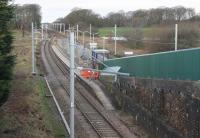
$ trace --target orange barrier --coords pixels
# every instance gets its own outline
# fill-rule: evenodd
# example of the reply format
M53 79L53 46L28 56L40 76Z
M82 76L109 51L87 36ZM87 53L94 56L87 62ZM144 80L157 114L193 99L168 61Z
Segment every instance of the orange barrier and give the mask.
M99 79L100 75L100 72L96 71L93 71L88 69L84 69L80 71L80 75L84 78L87 79L91 79L89 78L94 79L96 80Z

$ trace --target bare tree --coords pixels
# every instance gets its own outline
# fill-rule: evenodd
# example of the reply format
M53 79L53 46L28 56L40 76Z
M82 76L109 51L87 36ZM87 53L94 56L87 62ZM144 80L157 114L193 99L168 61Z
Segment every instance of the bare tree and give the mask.
M40 14L41 7L39 5L35 4L25 4L27 5L20 6L16 5L15 12L15 20L14 18L15 24L17 29L21 29L23 33L24 36L24 30L30 30L31 24L31 22L34 22L36 26L38 26L39 27L41 23L41 12Z

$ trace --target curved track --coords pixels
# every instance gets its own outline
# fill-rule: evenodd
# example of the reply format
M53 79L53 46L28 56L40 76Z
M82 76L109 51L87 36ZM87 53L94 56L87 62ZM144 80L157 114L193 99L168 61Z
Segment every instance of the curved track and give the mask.
M112 122L112 116L109 116L109 114L105 112L103 108L94 98L87 90L82 82L81 77L80 79L77 75L76 80L75 89L76 93L75 98L76 105L77 107L88 122L93 128L95 130L99 137L106 138L112 138L125 137L120 128L120 124L115 124L117 123ZM60 86L69 94L69 87L67 87L67 83L69 84L69 69L55 54L52 49L50 45L50 43L46 42L42 49L43 57L44 58L45 57L46 58L46 62L48 62L50 68L54 68L55 66L60 69L60 76L65 77L65 78L68 82L65 82L61 80L63 79L59 79Z

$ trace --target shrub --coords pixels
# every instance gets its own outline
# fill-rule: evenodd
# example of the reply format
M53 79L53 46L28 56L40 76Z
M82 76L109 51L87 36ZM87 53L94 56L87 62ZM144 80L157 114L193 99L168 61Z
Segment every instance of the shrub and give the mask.
M9 3L9 0L1 0L0 3L0 105L4 102L5 102L8 96L9 91L12 77L12 71L14 63L14 56L11 55L12 45L12 38L11 34L9 30L9 25L13 15L13 7L7 3Z

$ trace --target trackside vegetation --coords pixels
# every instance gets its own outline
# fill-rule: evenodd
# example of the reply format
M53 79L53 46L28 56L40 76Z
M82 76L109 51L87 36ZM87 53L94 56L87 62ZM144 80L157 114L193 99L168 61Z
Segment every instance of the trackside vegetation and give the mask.
M10 87L11 85L12 75L15 58L16 57L11 54L12 50L12 45L13 39L10 29L9 31L9 26L12 18L14 9L12 5L9 5L9 1L11 0L1 0L0 3L0 105L5 102L8 96Z

